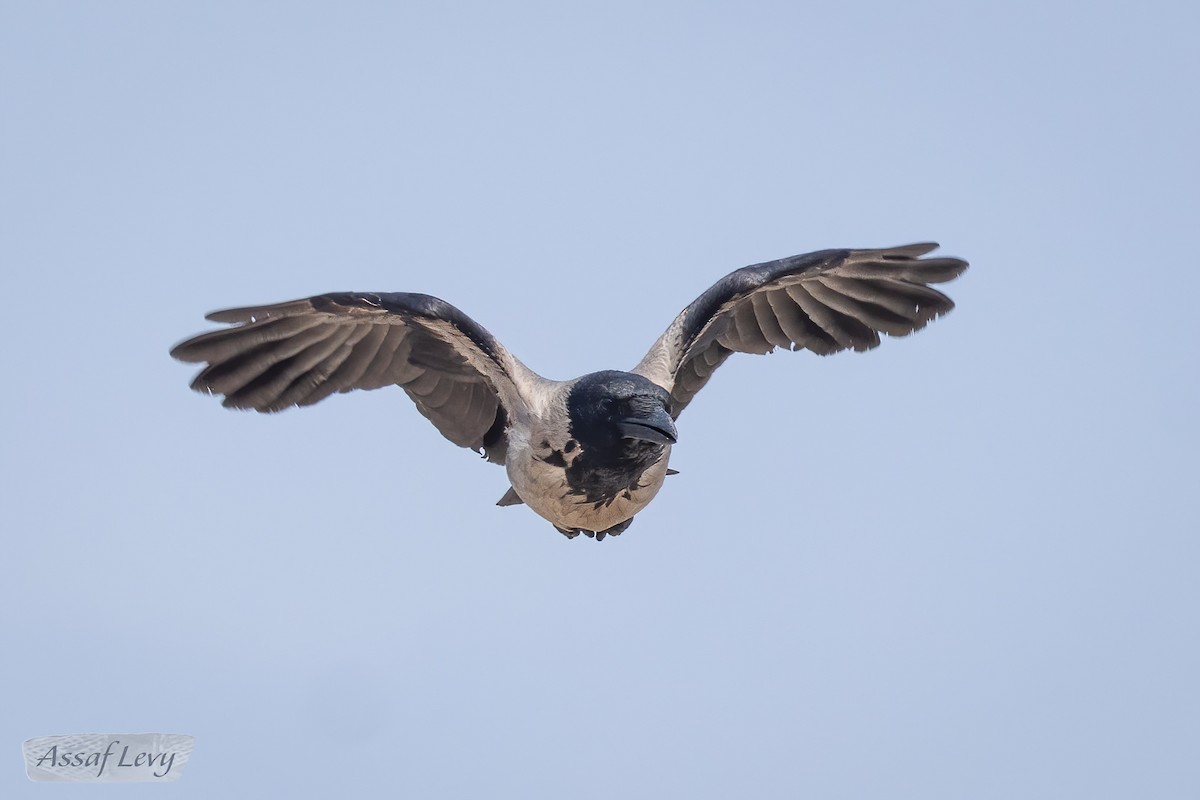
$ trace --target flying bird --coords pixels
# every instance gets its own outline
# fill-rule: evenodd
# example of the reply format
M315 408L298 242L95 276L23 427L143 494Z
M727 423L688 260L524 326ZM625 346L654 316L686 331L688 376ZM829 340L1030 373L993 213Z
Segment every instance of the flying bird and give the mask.
M967 269L967 262L953 257L924 257L939 245L925 243L882 249L832 249L747 266L723 277L683 310L631 371L596 371L568 381L548 380L526 367L487 330L450 303L428 295L412 293L331 293L288 302L213 312L206 319L233 325L187 339L170 350L173 358L206 365L190 385L199 391L223 396L224 407L269 412L313 404L334 393L399 385L445 438L505 467L511 485L497 505L526 504L570 539L581 533L598 540L624 532L663 486L680 414L721 364L734 352L766 354L778 347L826 355L849 349L863 352L880 344L882 334L905 337L953 308L953 301L928 285L950 281Z

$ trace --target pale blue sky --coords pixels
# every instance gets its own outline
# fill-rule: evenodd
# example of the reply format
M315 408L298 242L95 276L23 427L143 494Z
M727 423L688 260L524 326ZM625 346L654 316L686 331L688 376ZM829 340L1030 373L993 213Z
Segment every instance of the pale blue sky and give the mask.
M439 3L0 2L0 257L5 267L2 630L1 797L43 796L22 774L20 741L52 733L156 731L195 734L197 751L172 797L728 798L1176 798L1200 796L1200 529L1196 521L1198 368L1199 8L1193 3ZM166 356L213 309L337 290L423 291L446 298L488 327L531 367L553 378L633 365L680 308L724 273L742 265L825 247L892 245L932 238L974 266L948 289L960 308L922 333L864 355L735 357L681 417L676 477L618 541L566 540L526 509L493 507L507 485L502 471L445 442L397 389L352 395L273 417L234 413L186 389L193 371ZM130 788L95 786L90 797L125 797Z

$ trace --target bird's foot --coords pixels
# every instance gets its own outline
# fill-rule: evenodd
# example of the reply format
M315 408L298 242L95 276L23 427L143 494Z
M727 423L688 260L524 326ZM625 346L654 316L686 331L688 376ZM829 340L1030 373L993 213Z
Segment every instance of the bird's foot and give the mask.
M566 529L556 525L553 527L569 539L574 539L580 534L581 530L579 529Z
M618 536L630 527L633 521L633 517L596 535L599 540L605 535Z
M590 531L581 531L590 538L594 537L596 541L603 541L607 535L618 536L626 530L632 523L632 518L603 531L594 532Z
M602 531L593 531L581 529L566 529L556 525L553 527L569 539L574 539L581 533L589 538L593 538L597 541L603 541L607 535L618 536L627 529L632 524L633 520L632 518Z

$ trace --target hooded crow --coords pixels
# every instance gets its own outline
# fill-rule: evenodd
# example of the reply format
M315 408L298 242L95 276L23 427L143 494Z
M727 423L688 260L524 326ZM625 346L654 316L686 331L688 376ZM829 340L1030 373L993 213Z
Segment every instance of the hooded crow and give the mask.
M190 338L170 350L175 359L207 364L191 383L192 389L223 396L224 407L271 412L315 403L334 393L399 385L445 438L506 467L511 486L497 505L526 504L570 539L581 533L598 539L622 533L662 487L677 434L676 419L719 366L734 352L766 354L777 347L826 355L849 349L863 352L880 344L880 335L906 336L953 308L953 301L928 285L953 280L967 268L967 261L949 257L924 257L938 246L928 242L884 249L826 250L745 267L725 276L684 309L631 371L600 371L568 381L548 380L528 369L483 327L445 300L414 293L331 293L288 302L214 312L206 319L233 325Z

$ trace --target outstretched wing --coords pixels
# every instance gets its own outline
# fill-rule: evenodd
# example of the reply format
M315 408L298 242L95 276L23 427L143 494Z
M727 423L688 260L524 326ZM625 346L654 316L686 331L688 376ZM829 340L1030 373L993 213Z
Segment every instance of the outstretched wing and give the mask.
M183 361L208 364L191 383L192 389L224 396L223 406L269 412L315 403L336 392L374 389L393 384L401 386L418 408L446 438L460 446L486 451L490 460L503 463L506 446L504 431L508 419L525 406L519 383L540 380L504 348L488 331L449 303L428 295L404 293L335 293L271 305L233 309L211 313L206 319L235 326L198 335L175 346L170 355Z
M826 355L848 349L864 351L880 344L880 334L907 336L954 307L953 301L927 284L950 281L967 269L967 261L950 257L920 258L938 247L934 242L883 249L826 250L746 267L726 275L681 312L633 371L668 389L674 398L672 413L676 418L722 363L734 352L767 354L777 347Z

